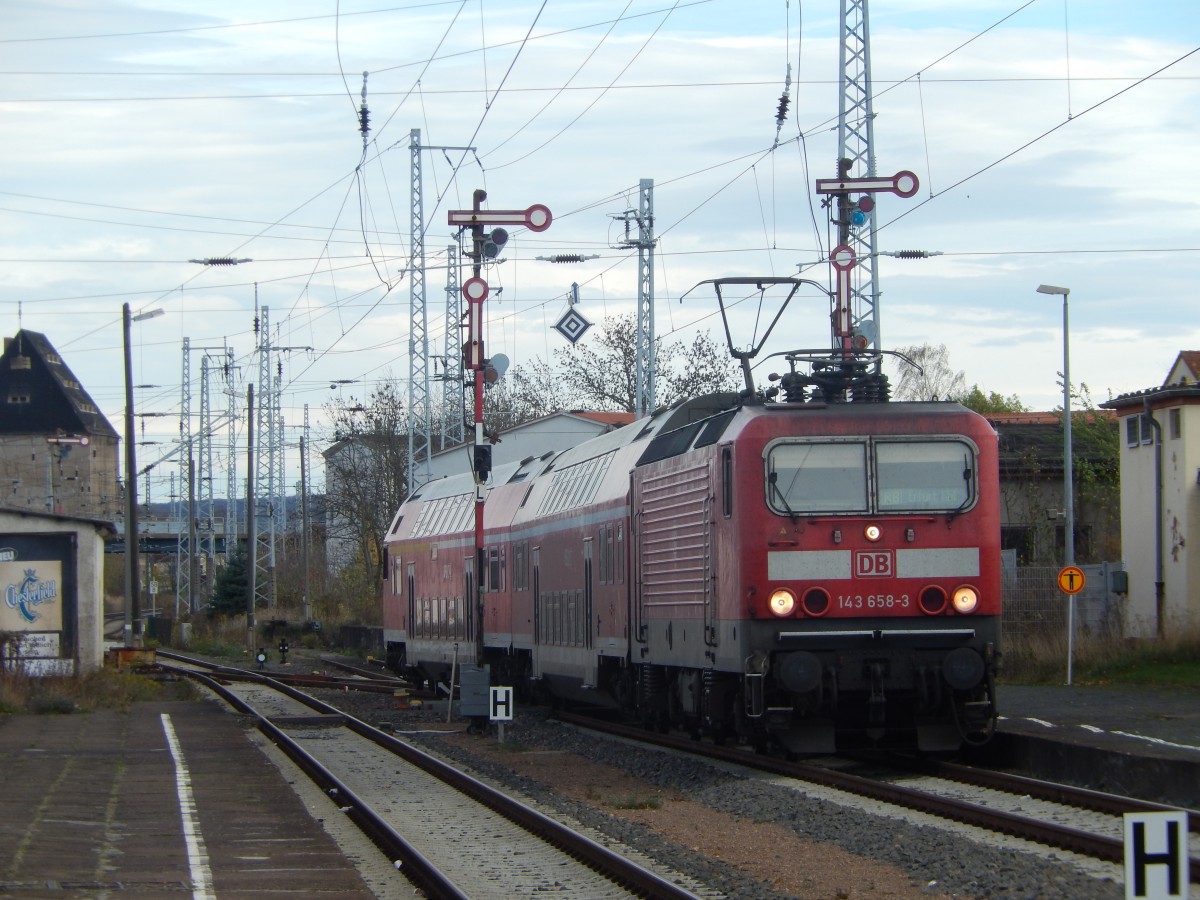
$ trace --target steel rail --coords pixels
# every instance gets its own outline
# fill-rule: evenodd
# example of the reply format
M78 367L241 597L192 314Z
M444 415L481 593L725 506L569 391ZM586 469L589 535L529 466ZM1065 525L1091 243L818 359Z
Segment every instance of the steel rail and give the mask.
M404 685L409 684L406 680L387 671L380 671L328 657L321 657L320 662L324 665L330 666L366 679L387 684Z
M654 900L698 900L695 894L653 873L552 818L497 790L410 744L375 728L335 707L262 673L217 666L224 674L270 687L323 714L340 717L345 727L393 753L514 823L630 891ZM201 674L179 669L182 673L195 676Z
M352 678L311 673L287 673L273 672L272 677L281 682L289 684L332 689L345 688L364 692L389 693L395 690L402 682L378 678L368 679L360 677ZM231 679L244 680L248 671L186 656L166 650L158 649L155 656L202 667Z
M751 754L744 750L701 743L692 739L653 733L634 727L603 721L577 714L560 711L554 714L560 721L647 744L801 780L982 828L1119 864L1124 862L1124 846L1121 840L1037 820L1030 817L977 805L814 765L787 761ZM1200 884L1200 859L1192 857L1189 865L1191 881Z
M1011 793L1027 795L1042 800L1113 815L1121 815L1127 812L1184 812L1187 816L1189 831L1200 832L1200 811L1123 796L1070 785L1059 784L1016 774L990 771L973 766L945 761L929 763L919 763L913 770L921 773Z
M202 672L166 667L201 682L241 713L252 717L257 728L284 752L391 860L398 861L397 869L413 884L439 900L469 900L469 895L462 891L415 847L396 831L346 785L273 723L222 684Z

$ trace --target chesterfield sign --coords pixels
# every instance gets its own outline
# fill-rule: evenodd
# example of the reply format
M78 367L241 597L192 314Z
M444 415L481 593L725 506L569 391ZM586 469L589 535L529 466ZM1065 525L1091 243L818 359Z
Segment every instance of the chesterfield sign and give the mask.
M0 587L3 593L3 602L0 606L0 630L15 631L52 631L62 628L60 588L61 578L61 564L57 562L0 562Z

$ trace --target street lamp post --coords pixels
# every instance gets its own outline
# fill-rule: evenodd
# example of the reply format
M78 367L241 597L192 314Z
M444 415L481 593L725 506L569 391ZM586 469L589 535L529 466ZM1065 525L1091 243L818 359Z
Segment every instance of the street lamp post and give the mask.
M130 342L131 322L152 318L163 314L164 310L159 309L132 315L129 303L124 303L122 309L125 392L126 407L125 412L125 533L126 565L124 586L125 614L123 634L125 647L135 646L135 640L140 642L142 634L139 597L136 462L132 368Z
M1065 523L1064 546L1064 567L1075 565L1074 528L1073 464L1069 355L1069 319L1068 306L1069 288L1043 284L1037 287L1037 293L1062 296L1063 322L1063 397L1064 419L1064 511ZM1070 594L1068 605L1068 637L1067 684L1072 685L1073 651L1076 606L1075 595Z

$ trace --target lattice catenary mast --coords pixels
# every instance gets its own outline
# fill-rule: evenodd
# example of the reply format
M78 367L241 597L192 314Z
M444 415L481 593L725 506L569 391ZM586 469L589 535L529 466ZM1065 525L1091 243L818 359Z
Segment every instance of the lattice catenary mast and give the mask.
M873 133L874 116L872 98L869 35L868 0L841 0L840 86L838 159L843 171L838 171L839 176L875 177L876 173ZM871 203L871 209L865 213L866 221L862 227L854 230L839 221L839 243L851 246L857 261L852 289L855 300L852 312L854 329L864 337L867 347L880 348L878 315L879 287L876 271L876 210Z
M654 268L653 253L655 245L654 224L653 179L641 179L639 185L639 205L637 211L629 210L621 216L614 217L625 223L626 236L619 246L638 249L638 305L635 336L635 373L634 416L640 418L650 415L655 409L656 372L654 316ZM638 227L637 238L632 237L630 226L635 221Z

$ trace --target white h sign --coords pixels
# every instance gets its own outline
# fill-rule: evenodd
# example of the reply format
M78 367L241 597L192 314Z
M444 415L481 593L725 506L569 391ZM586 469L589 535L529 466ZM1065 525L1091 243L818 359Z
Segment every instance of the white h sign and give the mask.
M1141 812L1124 814L1124 860L1126 900L1187 900L1189 890L1188 819L1185 811Z
M513 717L513 704L512 700L513 688L509 687L490 687L490 721L511 721Z

